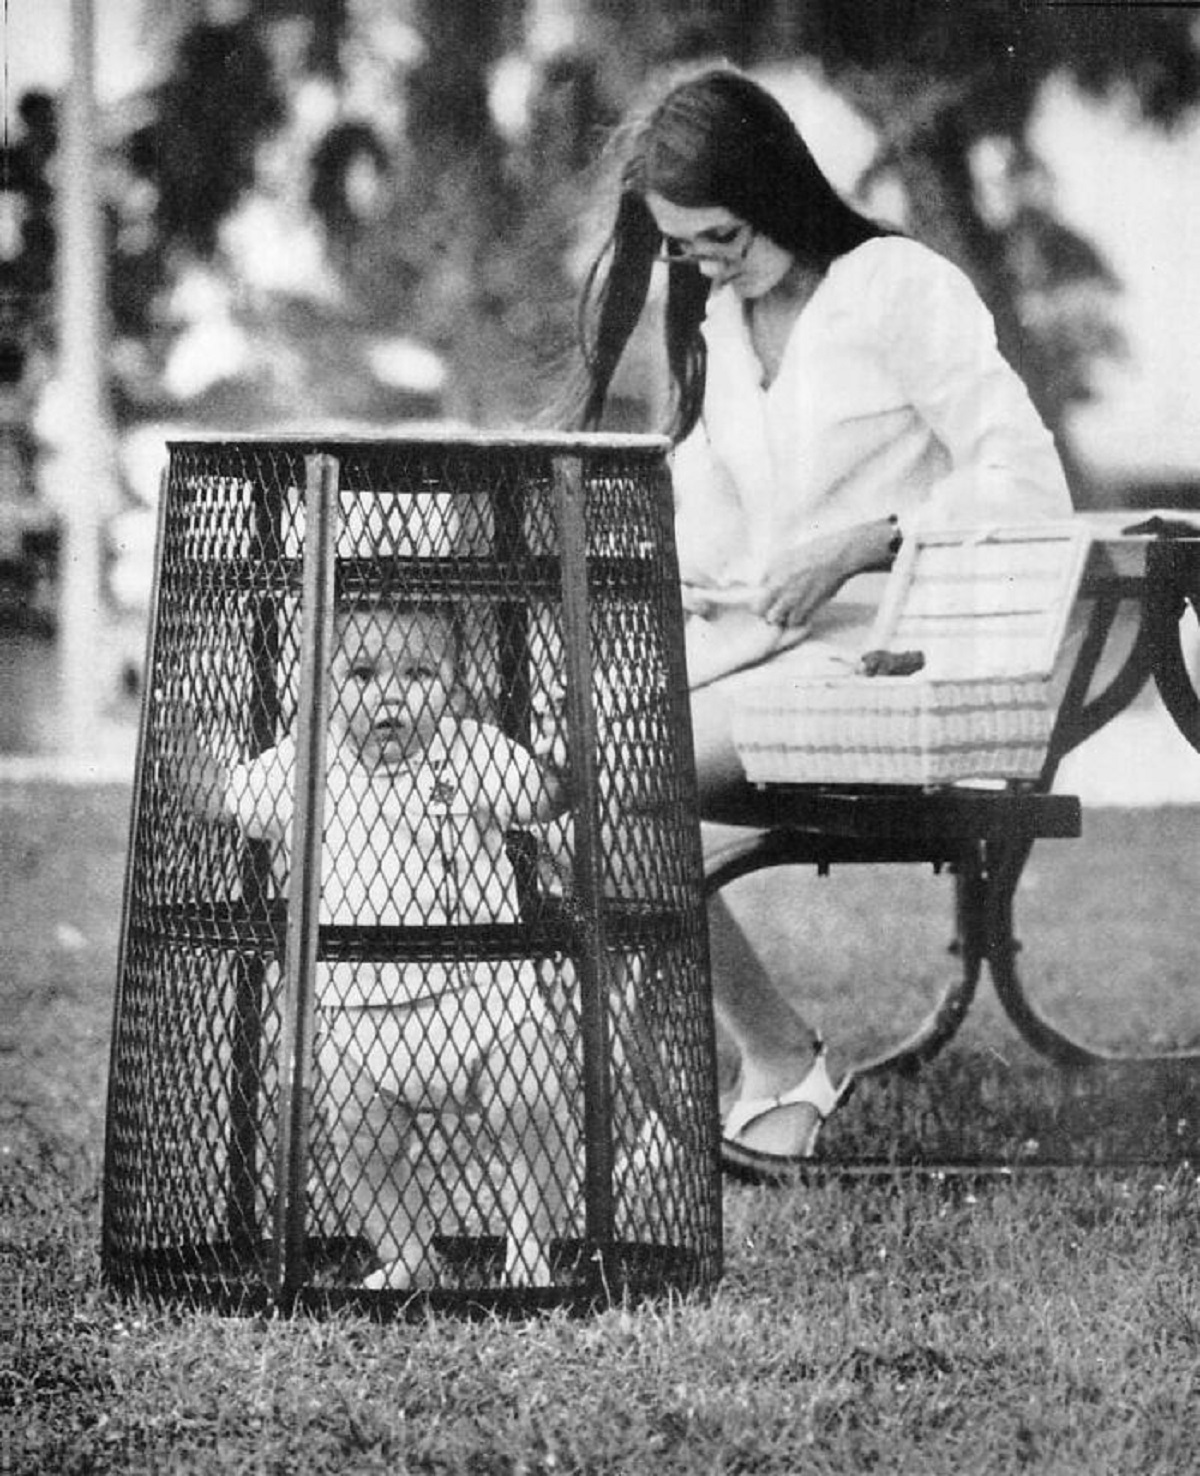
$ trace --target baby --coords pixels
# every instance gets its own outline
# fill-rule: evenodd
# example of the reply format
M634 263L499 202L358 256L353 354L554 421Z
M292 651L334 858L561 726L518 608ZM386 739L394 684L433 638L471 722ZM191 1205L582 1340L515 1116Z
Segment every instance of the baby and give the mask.
M574 1160L557 1088L568 1058L529 962L474 959L458 961L340 961L320 964L316 986L318 1087L341 1177L381 1265L364 1283L375 1288L406 1288L434 1283L434 1218L414 1168L419 1142L434 1139L427 1114L472 1120L487 1151L506 1221L506 1275L511 1284L546 1284L550 1278L546 1235ZM505 846L507 829L551 817L563 803L563 786L552 767L474 716L461 680L462 638L455 612L445 604L390 603L373 597L339 608L331 680L321 882L321 922L359 927L501 924L518 918L517 880ZM236 821L246 835L271 841L286 868L292 828L296 741L291 737L227 772L211 762L193 769L192 791L201 814Z

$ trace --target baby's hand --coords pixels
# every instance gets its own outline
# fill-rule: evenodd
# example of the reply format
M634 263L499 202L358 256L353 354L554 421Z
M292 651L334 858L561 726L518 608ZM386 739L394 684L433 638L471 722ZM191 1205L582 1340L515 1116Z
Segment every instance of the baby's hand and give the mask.
M537 819L548 819L560 812L568 800L570 758L567 741L567 728L565 708L566 692L562 684L554 683L535 695L531 704L531 748L542 778L543 792L535 806Z
M565 689L561 684L555 683L546 689L537 693L532 700L532 737L531 750L544 770L557 774L565 774L570 763L566 740Z
M194 713L186 702L173 703L168 700L160 706L159 755L165 782L190 812L199 818L212 821L228 818L226 803L228 776L223 766L201 742Z

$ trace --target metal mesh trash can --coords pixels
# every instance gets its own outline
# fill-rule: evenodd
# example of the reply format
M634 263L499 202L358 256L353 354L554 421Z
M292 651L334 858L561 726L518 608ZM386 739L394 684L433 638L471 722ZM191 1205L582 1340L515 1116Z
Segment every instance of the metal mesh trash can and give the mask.
M217 1309L531 1310L707 1288L721 1273L715 1065L697 814L665 443L655 437L594 436L172 442L165 481L122 927L108 1099L102 1257L108 1283L125 1291Z

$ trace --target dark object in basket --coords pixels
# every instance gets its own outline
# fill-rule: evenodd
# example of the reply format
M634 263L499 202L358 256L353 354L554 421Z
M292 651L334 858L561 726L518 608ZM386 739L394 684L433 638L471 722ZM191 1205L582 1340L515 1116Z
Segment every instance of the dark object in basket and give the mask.
M1180 518L1166 518L1159 515L1153 515L1145 520L1122 529L1123 535L1150 535L1162 538L1188 538L1200 536L1200 524Z
M895 652L882 649L865 652L860 661L861 674L868 676L903 676L912 674L923 668L925 661L923 651L901 651Z

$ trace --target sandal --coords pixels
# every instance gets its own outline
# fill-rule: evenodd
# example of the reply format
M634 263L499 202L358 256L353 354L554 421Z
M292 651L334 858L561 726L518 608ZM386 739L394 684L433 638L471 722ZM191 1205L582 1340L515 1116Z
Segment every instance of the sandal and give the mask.
M849 1097L856 1082L849 1072L836 1087L829 1076L823 1046L818 1048L814 1063L803 1079L793 1088L777 1096L739 1100L730 1108L722 1129L721 1158L723 1168L732 1175L748 1182L771 1185L794 1181L806 1161L812 1158L821 1124ZM817 1119L806 1137L792 1154L778 1154L752 1148L737 1141L748 1128L780 1108L808 1104L816 1109Z

